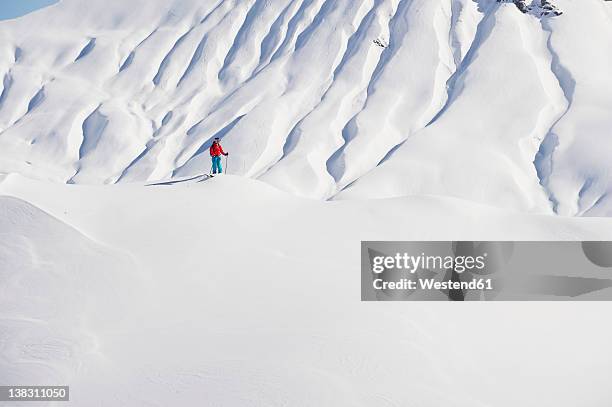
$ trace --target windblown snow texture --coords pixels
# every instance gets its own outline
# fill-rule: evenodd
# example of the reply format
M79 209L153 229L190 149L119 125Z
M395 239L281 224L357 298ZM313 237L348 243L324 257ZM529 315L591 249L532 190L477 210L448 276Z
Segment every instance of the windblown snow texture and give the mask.
M298 195L320 199L376 198L428 194L456 197L506 208L567 215L612 215L612 114L612 53L612 17L609 3L598 0L513 1L479 0L112 0L66 0L17 20L0 22L0 173L14 172L62 183L94 184L141 181L201 174L211 168L206 148L213 137L219 137L230 154L231 173L256 178ZM547 147L554 137L555 148Z
M530 302L471 307L440 303L385 303L384 309L359 302L359 240L375 239L406 240L447 240L456 235L468 240L531 240L535 239L608 240L612 237L612 219L560 217L508 211L451 198L425 196L378 200L326 202L298 198L258 181L230 175L204 181L199 177L179 177L163 182L97 187L40 182L14 174L0 178L0 299L0 382L7 384L71 385L71 406L143 407L148 406L242 406L351 407L390 406L514 407L518 406L605 407L612 398L608 371L612 362L610 317L612 303Z

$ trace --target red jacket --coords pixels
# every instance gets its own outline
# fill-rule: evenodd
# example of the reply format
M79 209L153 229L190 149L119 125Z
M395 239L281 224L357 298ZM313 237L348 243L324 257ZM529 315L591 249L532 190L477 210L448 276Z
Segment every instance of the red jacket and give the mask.
M213 143L211 147L210 148L210 153L211 157L217 157L215 156L225 155L226 153L224 152L220 143Z

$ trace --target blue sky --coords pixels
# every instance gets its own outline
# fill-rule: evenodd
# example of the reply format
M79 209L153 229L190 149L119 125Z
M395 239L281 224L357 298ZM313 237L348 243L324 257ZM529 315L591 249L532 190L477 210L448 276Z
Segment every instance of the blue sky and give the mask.
M0 0L0 20L13 18L21 16L35 10L52 4L57 2L59 0Z

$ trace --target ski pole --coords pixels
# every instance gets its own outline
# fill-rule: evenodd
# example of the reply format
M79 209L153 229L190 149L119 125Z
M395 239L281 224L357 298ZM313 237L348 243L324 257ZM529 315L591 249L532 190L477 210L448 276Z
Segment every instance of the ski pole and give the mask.
M226 155L225 158L225 174L227 174L228 166L228 155Z

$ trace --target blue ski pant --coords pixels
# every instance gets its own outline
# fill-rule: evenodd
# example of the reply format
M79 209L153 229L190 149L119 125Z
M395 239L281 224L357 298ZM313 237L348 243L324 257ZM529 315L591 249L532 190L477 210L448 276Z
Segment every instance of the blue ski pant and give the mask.
M222 161L221 156L216 156L212 157L212 173L215 174L219 173L219 174L223 173L221 161Z

